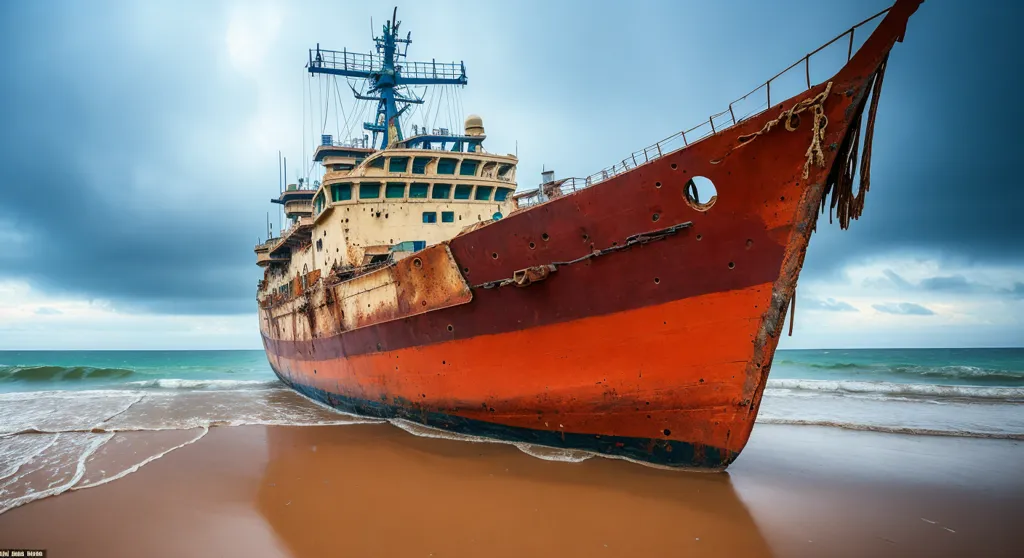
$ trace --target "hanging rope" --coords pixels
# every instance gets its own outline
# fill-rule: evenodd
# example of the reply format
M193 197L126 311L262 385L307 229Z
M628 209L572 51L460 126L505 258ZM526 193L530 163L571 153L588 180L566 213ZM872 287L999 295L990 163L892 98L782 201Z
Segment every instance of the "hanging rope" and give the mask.
M792 106L788 111L784 111L775 119L768 121L759 132L738 137L739 145L743 145L758 137L768 133L774 127L780 123L784 123L785 128L791 132L796 130L800 123L800 114L809 109L813 109L814 115L812 141L806 153L807 158L803 170L803 178L806 179L809 175L810 166L812 161L822 168L825 164L824 156L821 146L821 141L824 137L828 120L824 113L823 104L831 90L832 84L830 80L822 92L813 97L802 100Z
M867 102L867 96L862 100L852 121L839 151L839 156L827 178L826 187L821 204L821 211L825 211L827 198L831 195L829 206L830 224L834 212L839 221L841 229L847 229L851 221L859 218L863 213L866 195L870 187L870 171L871 151L875 119L887 62L887 55L872 77L868 118L864 133L864 151L860 163L860 180L858 192L854 195L853 186L857 165L862 119Z

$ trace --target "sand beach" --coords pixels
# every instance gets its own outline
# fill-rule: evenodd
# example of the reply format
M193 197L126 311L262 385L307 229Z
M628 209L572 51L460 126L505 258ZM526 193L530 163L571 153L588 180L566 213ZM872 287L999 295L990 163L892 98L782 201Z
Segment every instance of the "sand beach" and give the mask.
M51 557L168 556L737 556L1020 556L1024 549L1024 533L1018 527L1024 512L1024 444L1018 441L849 431L838 428L759 424L746 450L727 473L694 473L660 470L627 462L596 457L579 462L542 461L509 445L416 437L387 423L343 426L248 426L211 428L208 434L116 481L32 502L0 515L0 547L45 548ZM90 467L115 467L160 444L172 446L192 436L187 432L137 432L90 463Z

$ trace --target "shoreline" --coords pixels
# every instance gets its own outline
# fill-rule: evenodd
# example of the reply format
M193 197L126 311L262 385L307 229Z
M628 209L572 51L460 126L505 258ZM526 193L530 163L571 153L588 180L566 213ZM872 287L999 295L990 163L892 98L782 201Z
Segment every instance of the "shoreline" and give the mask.
M575 463L537 459L508 444L487 444L414 436L385 423L344 426L247 426L211 428L208 434L113 482L31 502L0 515L0 548L46 548L51 556L178 556L182 555L253 556L388 555L591 556L595 554L668 556L696 552L709 555L790 556L1020 555L1024 550L1024 535L1017 526L1024 515L1024 480L1016 470L1024 459L1024 444L1018 441L871 433L824 427L758 424L745 451L725 473L693 473L656 469L619 460L596 457ZM131 455L133 444L155 443L153 433L138 432L100 457L112 463ZM160 443L175 445L195 435L184 433Z

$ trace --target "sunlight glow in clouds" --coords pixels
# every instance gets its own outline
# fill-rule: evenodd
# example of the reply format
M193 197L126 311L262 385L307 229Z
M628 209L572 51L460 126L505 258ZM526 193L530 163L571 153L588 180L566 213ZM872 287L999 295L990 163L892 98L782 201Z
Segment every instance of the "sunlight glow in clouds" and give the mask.
M225 39L230 62L237 68L253 72L258 72L264 60L274 46L282 25L282 18L275 4L248 2L233 6L229 13L227 30Z
M121 310L108 301L45 296L23 281L0 281L0 350L35 350L58 349L76 350L141 349L245 349L258 348L260 344L255 315L200 316L136 313Z

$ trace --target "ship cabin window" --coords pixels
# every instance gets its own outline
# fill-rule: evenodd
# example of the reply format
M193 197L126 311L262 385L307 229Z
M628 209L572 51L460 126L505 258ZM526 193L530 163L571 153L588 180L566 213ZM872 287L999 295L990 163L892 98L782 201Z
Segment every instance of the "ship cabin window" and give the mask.
M437 223L437 216L436 212L422 212L422 223Z
M507 197L512 192L511 188L498 187L496 190L494 198L494 201L506 201Z
M410 199L426 199L428 196L429 184L425 183L411 183L410 188L409 195Z
M493 187L487 186L477 186L475 195L474 199L480 201L487 201L490 199Z
M325 194L322 192L317 195L317 196L314 202L315 213L318 214L322 211L325 203Z
M416 157L413 159L412 170L412 174L426 174L426 168L431 159L430 157Z
M512 164L501 164L498 168L498 177L502 179L506 178L506 177L511 169L514 168Z
M343 171L350 170L354 167L350 164L335 164L331 166L332 171Z
M426 241L413 241L413 248L415 251L419 251L425 249L426 245Z
M443 211L442 214L442 222L445 223L450 223L454 222L454 212L448 211Z
M359 186L359 199L372 199L380 197L380 191L381 187L380 183L361 183Z
M386 184L385 191L385 198L405 198L405 183L396 183L390 182Z
M450 158L442 158L438 160L437 169L437 174L448 175L454 175L456 166L458 162L458 159Z
M403 173L407 172L408 165L409 161L409 157L391 157L389 161L389 172L394 173Z
M378 157L374 159L371 159L367 166L371 168L383 169L385 165L385 157Z
M451 194L451 184L434 184L431 195L431 199L449 199Z
M332 198L333 202L352 200L352 188L351 183L341 183L339 184L335 184L331 186Z
M456 185L454 196L454 199L459 200L466 200L471 199L471 195L473 186L469 185Z
M478 165L478 161L466 159L462 161L462 163L460 167L459 174L463 176L475 176Z

